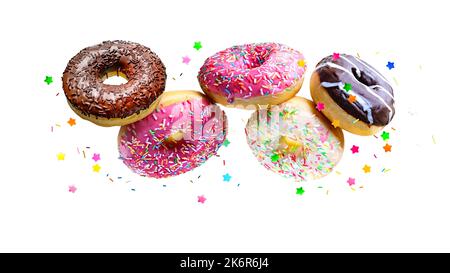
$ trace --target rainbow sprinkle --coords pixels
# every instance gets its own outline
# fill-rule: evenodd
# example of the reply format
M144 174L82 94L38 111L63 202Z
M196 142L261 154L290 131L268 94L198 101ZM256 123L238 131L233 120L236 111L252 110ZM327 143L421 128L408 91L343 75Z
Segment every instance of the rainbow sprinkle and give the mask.
M294 85L301 80L308 65L299 66L298 63L304 61L304 57L301 53L282 44L270 43L261 43L259 44L250 44L235 46L221 51L208 58L199 71L198 78L201 86L207 87L209 91L225 97L229 103L233 103L235 98L246 99L252 97L274 95L282 92Z
M257 159L268 169L285 177L292 177L299 180L316 179L324 176L331 172L340 158L343 149L338 139L332 134L328 130L314 114L301 111L294 105L287 103L284 107L281 115L272 113L273 109L268 111L264 110L254 112L248 122L246 129L247 141ZM283 135L293 139L299 139L303 146L300 154L286 152L280 149L280 139ZM266 119L268 122L261 122Z

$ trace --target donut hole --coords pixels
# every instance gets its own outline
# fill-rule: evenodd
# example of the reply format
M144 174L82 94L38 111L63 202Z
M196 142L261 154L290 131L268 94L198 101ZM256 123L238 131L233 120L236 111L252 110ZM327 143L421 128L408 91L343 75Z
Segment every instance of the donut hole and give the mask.
M128 82L128 78L126 74L125 73L121 71L121 67L119 66L114 66L104 70L100 77L103 84L110 85L120 85L125 84Z
M266 62L270 55L272 51L272 49L268 47L258 46L254 49L254 51L249 54L248 59L243 61L245 68L249 69L253 69L257 68L261 66Z

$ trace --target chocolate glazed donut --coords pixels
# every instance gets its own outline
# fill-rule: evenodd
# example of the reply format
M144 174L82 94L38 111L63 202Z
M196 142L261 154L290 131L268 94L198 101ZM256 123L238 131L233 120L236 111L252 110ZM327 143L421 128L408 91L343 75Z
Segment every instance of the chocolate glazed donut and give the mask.
M156 54L146 47L136 43L123 41L106 41L100 44L83 49L69 61L62 78L64 91L69 104L74 111L81 117L102 126L119 126L129 124L143 118L150 112L151 105L164 92L166 77L165 66ZM109 85L102 82L107 78L115 75L124 77L129 82L119 85Z
M391 121L395 113L393 89L386 78L370 65L356 57L345 54L341 54L336 59L332 56L328 56L322 59L317 65L311 79L311 95L316 103L320 102L324 103L324 108L323 113L332 121L337 123L344 129L351 132L362 135L370 135L377 132ZM353 100L349 99L351 95Z

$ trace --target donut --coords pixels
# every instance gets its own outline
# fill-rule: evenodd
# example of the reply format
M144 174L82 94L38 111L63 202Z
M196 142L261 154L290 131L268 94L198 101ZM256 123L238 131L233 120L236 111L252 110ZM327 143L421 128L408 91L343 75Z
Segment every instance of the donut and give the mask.
M374 68L362 60L351 55L341 54L336 58L330 55L322 59L317 65L311 77L310 84L311 95L315 103L321 103L323 107L322 113L334 124L349 132L360 135L372 135L378 132L391 121L395 113L393 89L387 79Z
M101 126L119 126L132 123L145 117L151 111L150 106L164 91L166 78L165 66L156 54L146 47L136 43L123 41L106 41L100 44L83 49L69 61L62 77L63 87L68 103L74 112L82 118ZM120 76L126 79L128 83L117 85L104 84L104 80L112 76Z
M163 178L181 174L199 166L212 156L216 154L226 138L227 128L227 120L224 112L204 95L196 91L174 91L172 92L164 92L154 109L148 116L137 122L121 127L118 137L118 144L120 156L126 166L139 175L154 178Z
M284 103L260 110L255 111L248 120L245 131L248 144L257 160L266 168L287 178L293 178L298 181L302 181L320 178L330 173L342 157L344 145L344 137L341 129L332 127L330 123L320 112L315 109L315 104L311 101L301 97L295 97Z
M303 54L293 49L281 44L273 43L260 43L256 44L248 44L232 47L219 52L206 59L198 74L198 81L203 91L216 102L229 107L245 107L249 105L272 105L281 103L293 97L299 90L303 82L303 76L306 69L306 65Z

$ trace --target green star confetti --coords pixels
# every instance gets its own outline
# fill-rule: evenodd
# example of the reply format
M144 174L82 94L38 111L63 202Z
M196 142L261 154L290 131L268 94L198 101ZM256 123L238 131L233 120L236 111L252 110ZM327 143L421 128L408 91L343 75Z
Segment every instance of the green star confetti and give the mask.
M301 195L303 195L305 191L304 191L303 187L298 188L296 190L296 194Z
M200 41L196 41L194 44L193 48L197 49L195 50L199 50L203 47L202 46Z
M381 135L382 139L385 141L389 139L389 133L385 131L383 131L383 133Z
M231 142L227 139L225 139L223 143L224 146L227 147L228 147L228 146L230 143Z
M343 88L345 88L343 89L347 91L345 92L350 92L348 91L352 90L352 85L349 83L345 83Z
M53 80L51 76L46 76L45 80L43 81L46 82L49 86L53 81Z
M279 160L279 155L277 154L273 154L271 157L272 162L275 162Z

